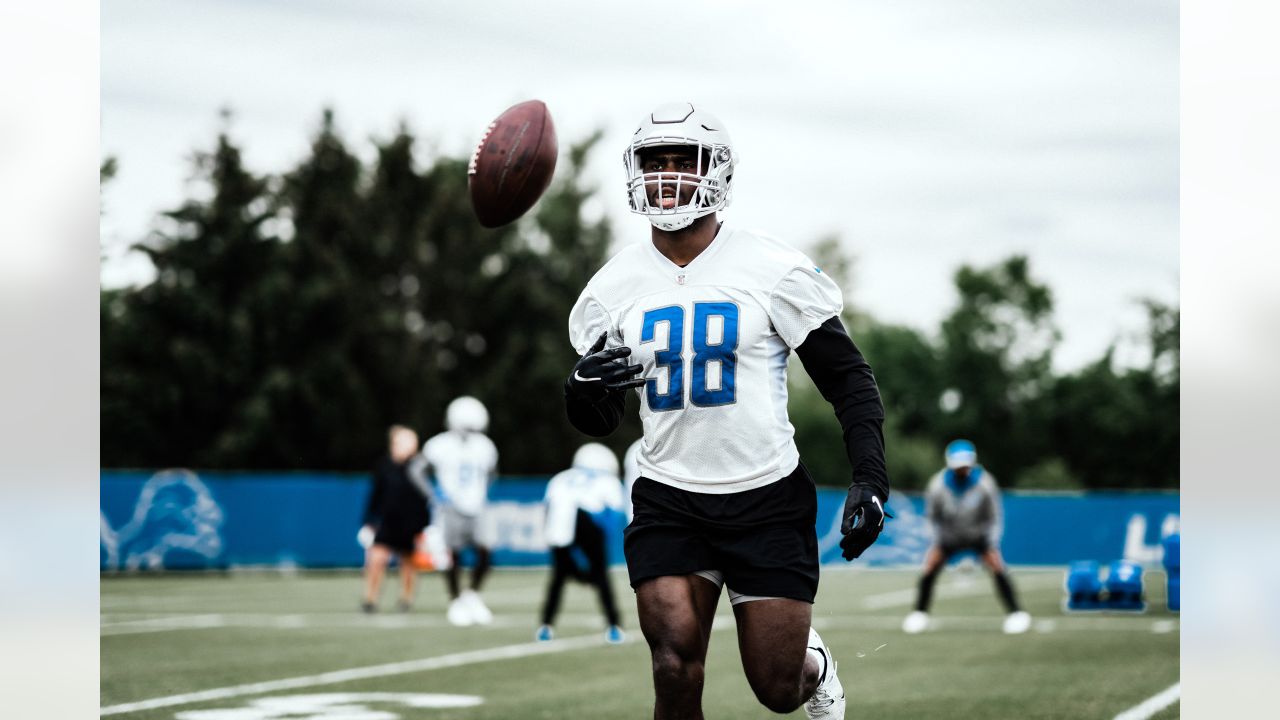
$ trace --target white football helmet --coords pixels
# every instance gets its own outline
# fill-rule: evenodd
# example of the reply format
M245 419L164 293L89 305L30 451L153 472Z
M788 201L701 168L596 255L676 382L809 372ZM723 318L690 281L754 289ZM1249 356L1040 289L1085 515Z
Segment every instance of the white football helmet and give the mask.
M469 431L483 433L487 428L489 417L485 406L478 400L469 396L462 396L451 401L446 410L446 428L451 431Z
M619 472L619 465L616 455L607 447L599 443L588 443L581 446L575 453L572 464L574 468L605 474L617 477Z
M725 208L731 201L734 169L738 159L725 126L715 116L688 103L663 104L643 119L624 155L629 205L632 212L648 216L652 225L667 232L686 228L696 219ZM698 148L697 174L667 172L645 174L638 153L647 147L691 145ZM650 203L650 190L674 190L676 199L682 197L681 190L690 186L695 188L690 203L667 208Z

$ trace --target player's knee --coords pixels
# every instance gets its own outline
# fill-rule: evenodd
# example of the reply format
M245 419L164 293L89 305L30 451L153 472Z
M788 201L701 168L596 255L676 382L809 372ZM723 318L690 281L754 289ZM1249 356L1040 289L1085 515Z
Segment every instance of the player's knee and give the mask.
M704 668L703 661L693 653L673 645L663 645L652 648L652 662L655 684L661 687L680 687L702 682Z
M799 689L792 683L779 682L776 678L752 684L752 688L759 702L765 707L775 713L784 714L792 712L802 704L802 700L799 696Z

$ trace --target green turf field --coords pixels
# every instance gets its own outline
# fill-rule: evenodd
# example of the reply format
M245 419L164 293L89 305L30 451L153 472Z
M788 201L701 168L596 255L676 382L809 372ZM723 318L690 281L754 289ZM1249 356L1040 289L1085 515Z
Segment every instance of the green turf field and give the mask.
M629 636L625 645L605 645L594 595L583 585L569 585L554 643L532 643L546 575L542 571L497 570L484 594L496 617L493 626L457 629L445 623L443 581L439 576L423 576L417 605L409 614L394 611L395 577L384 588L383 613L369 616L357 612L361 578L355 573L268 573L103 577L101 583L101 714L131 720L255 720L325 718L341 720L583 718L650 718L652 691L646 647L636 628L633 597L621 572L614 579ZM814 622L833 652L849 699L848 718L888 720L895 718L1111 718L1179 682L1179 619L1163 609L1163 574L1147 573L1147 590L1152 609L1141 615L1064 615L1060 609L1063 571L1020 569L1013 574L1024 604L1036 619L1032 631L1019 637L1000 634L1001 614L990 582L982 571L949 570L939 581L933 611L936 627L921 635L905 636L898 628L913 599L915 572L843 569L824 571ZM729 603L723 597L707 663L704 707L707 718L777 718L756 703L742 674ZM295 697L339 693L446 694L477 704L465 707L414 706L399 695L311 699L320 712ZM1152 716L1162 720L1179 716L1177 703Z

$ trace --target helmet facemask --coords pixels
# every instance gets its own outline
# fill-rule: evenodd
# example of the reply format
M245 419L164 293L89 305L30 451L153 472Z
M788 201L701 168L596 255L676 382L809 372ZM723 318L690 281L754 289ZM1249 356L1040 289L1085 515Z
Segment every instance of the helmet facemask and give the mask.
M648 216L652 224L662 230L673 231L687 227L696 219L727 207L731 197L731 182L735 158L731 149L728 145L708 143L684 136L657 136L648 137L633 143L624 155L624 163L628 177L628 198L631 211ZM643 151L673 146L693 148L697 166L694 173L666 171L645 172L642 161ZM673 207L663 207L660 200L664 194L674 193L675 203ZM654 194L660 199L656 205L651 199ZM679 202L688 195L688 202Z

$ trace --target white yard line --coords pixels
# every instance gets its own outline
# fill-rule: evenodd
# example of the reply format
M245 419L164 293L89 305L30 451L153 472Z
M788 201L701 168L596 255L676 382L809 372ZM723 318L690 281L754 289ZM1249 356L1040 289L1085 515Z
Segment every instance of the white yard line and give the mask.
M1146 720L1165 708L1178 701L1180 697L1180 683L1176 683L1162 692L1147 699L1141 703L1115 716L1114 720Z
M439 629L453 627L442 614L412 613L386 613L367 615L352 612L299 614L227 613L200 615L179 615L105 622L100 622L100 637L109 637L162 632L197 631L236 628L261 628L287 630L310 628L358 628L372 630L397 630L410 628ZM536 626L534 614L497 614L492 623L484 627L491 629L532 628ZM601 626L602 619L598 613L561 613L557 622L558 626L588 628Z
M100 716L116 715L152 709L227 699L233 697L319 686L357 680L428 671L459 666L562 652L604 645L606 641L600 633L553 641L517 644L407 661L333 671L320 674L223 687L108 706L100 708ZM623 642L635 642L634 634Z

